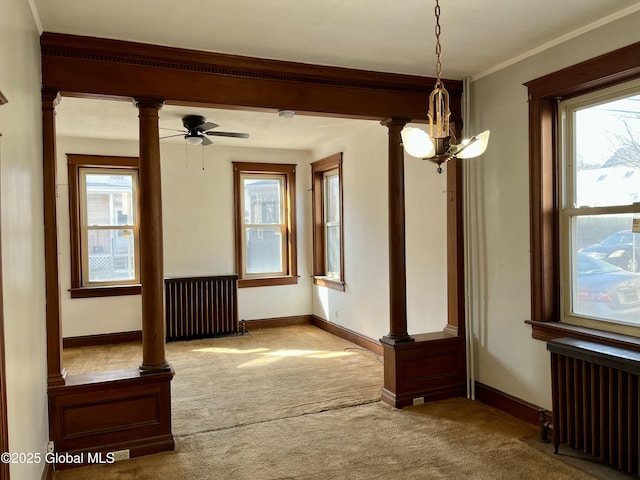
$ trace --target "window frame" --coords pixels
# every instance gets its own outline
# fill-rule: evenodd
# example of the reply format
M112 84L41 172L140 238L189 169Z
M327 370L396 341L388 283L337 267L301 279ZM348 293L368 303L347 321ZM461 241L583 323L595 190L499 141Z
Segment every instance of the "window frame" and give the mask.
M249 162L232 162L233 170L234 196L235 240L235 260L239 288L265 286L290 285L298 283L297 265L296 200L295 178L296 174L296 164L284 164ZM242 181L245 176L283 177L283 214L284 224L283 253L284 275L272 275L262 276L257 274L248 276L244 274L245 264L244 232L245 228L243 207L243 190Z
M118 170L134 170L139 174L139 159L135 157L109 156L76 154L67 154L69 203L71 286L69 290L71 298L83 298L128 295L136 295L141 293L139 254L136 259L136 280L117 284L83 285L83 277L84 267L83 260L81 203L82 205L81 170L88 169L93 169L97 171ZM139 233L139 201L136 201L136 225Z
M628 82L559 101L558 106L559 123L558 142L560 164L559 186L561 202L559 210L560 214L560 229L559 238L561 262L561 321L565 323L614 331L620 328L614 325L627 325L620 330L626 332L637 328L640 337L640 328L627 322L589 316L573 312L574 283L577 275L572 264L573 255L577 252L572 224L575 220L586 217L618 215L627 215L637 213L637 205L632 204L580 205L576 203L578 187L575 160L577 146L575 114L582 110L631 96L640 96L640 81Z
M637 337L617 332L562 323L560 297L561 279L558 267L560 260L559 216L561 203L559 194L560 168L558 128L558 101L586 94L640 78L640 42L633 44L528 82L524 84L528 89L529 105L530 236L531 246L531 319L526 322L532 325L532 338L546 341L563 336L598 341L602 343L640 351L640 341Z
M313 248L313 280L314 284L345 292L344 259L344 220L343 211L343 153L340 152L311 163L312 185ZM325 183L326 173L337 171L339 186L339 211L340 221L339 225L340 239L340 271L337 278L327 273L326 232L327 223L324 216L326 199L325 190Z

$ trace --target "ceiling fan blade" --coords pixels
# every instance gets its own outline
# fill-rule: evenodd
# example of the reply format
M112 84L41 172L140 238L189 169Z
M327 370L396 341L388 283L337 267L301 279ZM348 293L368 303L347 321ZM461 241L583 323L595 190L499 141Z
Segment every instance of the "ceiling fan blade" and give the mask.
M184 137L185 134L183 133L180 134L172 135L161 137L159 138L162 139L163 139L175 137L182 136Z
M172 131L183 132L184 134L189 133L186 131L181 129L177 129L169 128L159 127L159 129L168 130Z
M202 132L206 134L206 135L215 136L231 137L236 138L249 138L250 135L248 133L226 132L216 132L206 131L208 132Z
M210 122L206 122L194 128L198 131L203 132L217 127L220 125Z
M213 144L213 142L211 140L204 136L202 136L202 141L201 145L205 146Z

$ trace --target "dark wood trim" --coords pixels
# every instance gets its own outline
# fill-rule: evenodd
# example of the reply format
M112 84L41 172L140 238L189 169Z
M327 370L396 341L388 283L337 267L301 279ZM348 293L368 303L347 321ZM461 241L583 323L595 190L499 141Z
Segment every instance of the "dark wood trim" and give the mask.
M89 287L83 286L82 271L81 228L81 211L80 168L125 169L139 170L139 158L132 157L74 154L67 154L67 160L69 209L71 286L70 290L71 298L82 298L139 294L141 285L133 286L111 286Z
M123 343L128 343L132 342L141 343L142 339L142 330L135 330L137 331L122 332L91 335L85 336L67 337L63 338L63 348L73 348L90 346L109 345Z
M414 341L392 343L381 340L384 350L384 385L381 397L383 401L397 408L401 408L412 405L415 398L422 398L424 402L464 396L466 392L465 337L441 332L413 335Z
M1 227L2 205L0 202L0 452L5 452L9 451L8 425L7 406L7 396L6 391L7 387L6 378L6 369L5 365L6 361L5 354L4 316L3 289L2 264ZM0 465L0 478L9 480L9 464L2 462ZM0 107L8 102L6 98L0 91ZM2 165L2 143L0 138L0 168ZM0 132L0 137L2 136L2 132Z
M330 333L353 343L359 346L375 353L380 356L384 356L384 350L380 342L371 338L321 318L315 315L312 315L312 324L317 327Z
M66 373L63 367L62 358L61 314L60 305L60 291L58 275L58 234L56 206L57 202L57 171L55 109L59 102L60 96L58 91L43 89L42 94L43 153L43 189L44 211L44 239L46 314L47 336L47 362L48 386L64 385Z
M296 192L296 164L281 164L250 162L233 162L234 202L235 234L235 254L236 270L239 277L237 288L297 284L298 280L297 269L297 233ZM285 243L287 264L287 275L278 277L246 278L241 278L244 271L242 252L243 252L242 235L245 222L242 207L242 201L240 196L242 191L241 178L242 174L268 175L272 174L285 176L285 210L284 214L287 221L287 238Z
M71 298L90 298L114 296L137 295L141 294L141 284L137 284L133 285L102 286L98 287L88 287L70 288L69 290Z
M312 187L312 218L313 224L312 247L314 284L344 291L344 219L343 196L343 153L339 152L311 163ZM326 274L326 252L324 218L324 205L325 201L324 188L324 173L338 169L339 188L340 216L340 279L323 278Z
M533 338L546 341L559 335L595 339L603 343L612 344L612 334L589 329L561 324L559 260L559 229L558 220L560 212L559 185L560 162L558 157L557 133L558 99L581 95L640 78L640 65L637 60L640 55L640 46L639 42L553 73L526 83L529 95L529 147L531 266L531 321ZM540 322L549 322L545 326Z
M145 374L154 374L171 370L171 365L167 362L165 350L165 319L163 249L162 186L161 177L159 133L158 123L163 100L157 98L137 97L135 103L138 110L139 124L139 146L138 209L139 241L141 246L139 263L140 267L142 315L142 363L139 370Z
M463 201L463 188L462 184L463 172L462 159L452 159L447 164L447 244L446 248L447 258L447 299L448 307L447 324L444 331L453 335L465 336L465 303L464 244L463 240L464 230Z
M298 283L298 276L285 276L281 277L272 277L256 278L238 279L238 288L259 287L272 286L289 285L293 285Z
M46 88L54 88L66 95L81 96L107 96L129 100L140 94L165 99L166 103L279 110L283 105L299 113L316 113L381 120L393 115L426 120L426 104L435 79L431 78L280 61L174 48L123 41L44 32L41 37L43 84ZM451 96L451 108L455 122L460 121L462 82L458 80L445 80Z
M389 343L407 341L412 341L407 329L406 292L406 264L405 199L404 176L404 150L402 144L401 131L408 122L409 118L388 118L381 123L388 129L388 216L389 256L389 286L390 328L389 332L382 340Z
M310 315L301 315L297 316L279 317L262 319L244 320L240 320L244 327L248 331L267 328L277 328L290 326L294 325L311 324L313 323L313 317Z
M486 404L499 409L517 418L534 425L540 425L540 407L508 394L477 381L475 383L475 392L476 400L480 401ZM548 411L546 413L549 421L552 421L552 412Z
M526 323L532 326L532 338L546 342L553 339L566 337L597 342L601 344L622 348L633 351L640 352L640 338L622 334L610 332L558 322L548 322L526 321Z
M174 443L171 431L170 383L174 375L173 369L162 373L142 373L137 369L124 370L69 376L65 385L48 388L50 424L50 437L59 453L104 452L125 449L130 449L130 457L174 449ZM59 465L55 468L70 468L78 465Z
M531 100L546 99L558 97L565 98L577 96L635 79L640 77L640 64L638 60L640 56L640 41L627 46L555 72L525 83L528 88Z

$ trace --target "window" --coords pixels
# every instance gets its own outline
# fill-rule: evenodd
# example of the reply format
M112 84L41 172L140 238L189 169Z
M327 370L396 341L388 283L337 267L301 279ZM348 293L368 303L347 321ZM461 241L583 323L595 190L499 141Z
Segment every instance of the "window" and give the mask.
M640 209L640 107L640 82L635 82L560 102L562 172L561 193L562 203L560 233L562 268L562 294L563 319L571 323L582 317L603 321L640 325L640 233L631 233L633 217Z
M313 242L313 267L314 283L336 289L344 291L345 287L344 278L344 260L342 210L342 154L338 153L311 164L312 173L313 221L314 225Z
M133 294L140 293L137 190L138 180L138 158L80 155L68 155L69 191L71 241L71 298L94 296Z
M563 150L559 141L558 124L561 120L558 99L567 100L616 86L623 90L625 83L640 80L637 59L640 55L640 42L527 82L529 97L529 134L531 261L531 313L532 337L543 340L565 336L598 341L605 344L640 350L637 328L608 321L594 321L584 318L581 327L562 322L564 311L571 312L574 306L566 303L567 295L572 295L575 303L579 300L580 292L574 293L573 285L577 285L578 270L586 267L578 265L577 252L575 261L562 260L567 254L563 246L564 242L573 242L577 235L569 236L571 222L566 219L589 216L579 214L566 217L571 211L564 212L561 206L574 207L565 203L561 193L568 194L571 190L560 191L563 178L570 178L563 171L561 157ZM564 281L572 281L570 292L561 297ZM595 180L601 184L606 181L607 175L601 174ZM561 270L570 275L575 275L572 280L568 280L560 274ZM597 211L598 207L593 207L594 216L603 216L603 210ZM566 243L575 251L579 250L578 244ZM580 185L573 187L569 183L569 188L581 189Z
M239 277L238 286L242 287L297 284L296 232L295 223L295 165L287 164L248 163L234 162L234 191L236 222L236 266Z

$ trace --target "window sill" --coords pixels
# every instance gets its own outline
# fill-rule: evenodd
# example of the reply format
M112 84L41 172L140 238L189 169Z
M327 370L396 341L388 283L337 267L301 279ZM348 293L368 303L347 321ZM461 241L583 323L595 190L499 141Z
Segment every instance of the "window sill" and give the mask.
M558 322L542 322L528 320L524 322L532 326L532 337L537 340L548 341L552 339L564 337L581 339L595 342L606 345L623 348L634 351L640 352L640 338L623 334L610 332Z
M70 288L69 291L72 298L88 298L114 296L135 295L141 294L141 284L135 284L131 285L106 286L86 287L78 287Z
M293 285L298 283L298 276L285 276L283 277L272 277L258 278L238 279L238 288L258 287L269 286L289 285Z
M322 276L313 276L313 283L317 285L322 286L336 290L345 291L345 282L338 280L332 279L328 277Z

